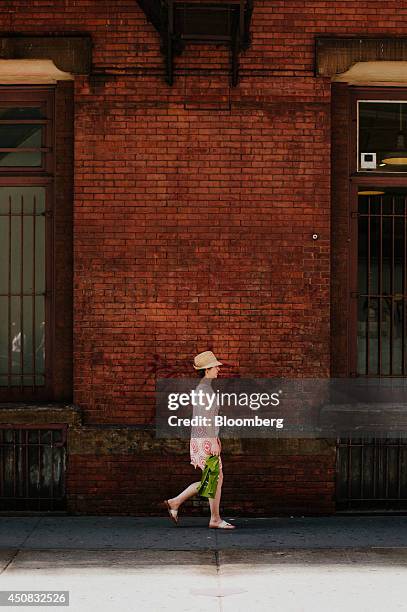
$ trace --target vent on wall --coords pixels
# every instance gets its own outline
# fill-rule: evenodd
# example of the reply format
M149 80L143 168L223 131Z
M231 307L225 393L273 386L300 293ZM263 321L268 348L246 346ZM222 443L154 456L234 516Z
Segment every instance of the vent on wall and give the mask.
M250 46L250 24L253 7L253 0L149 0L138 0L138 3L161 36L161 50L165 56L166 72L166 81L172 86L174 79L174 56L181 54L188 43L200 44L224 44L230 48L230 78L232 86L236 86L238 82L239 70L239 53Z

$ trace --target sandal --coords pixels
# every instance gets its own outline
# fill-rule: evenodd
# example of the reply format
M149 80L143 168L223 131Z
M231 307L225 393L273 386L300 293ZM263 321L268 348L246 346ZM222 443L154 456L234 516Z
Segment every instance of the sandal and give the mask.
M164 500L164 502L163 503L167 510L169 515L170 520L176 524L178 524L178 510L172 509L169 504L168 501L169 500Z
M218 524L220 525L213 525L209 524L209 528L214 529L233 529L237 528L233 525L224 520L223 520Z

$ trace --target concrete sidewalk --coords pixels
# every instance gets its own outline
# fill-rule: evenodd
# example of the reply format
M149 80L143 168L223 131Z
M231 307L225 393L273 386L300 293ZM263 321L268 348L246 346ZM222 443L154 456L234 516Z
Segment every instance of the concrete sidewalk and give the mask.
M308 549L377 548L407 548L407 516L337 516L325 517L246 519L228 519L236 525L236 530L208 530L208 518L180 517L179 527L173 525L168 518L145 518L122 516L65 516L14 517L4 516L0 518L0 549L42 549L135 550L148 549L176 551L245 549L243 550Z
M182 526L176 527L166 518L103 517L97 516L76 517L66 516L15 517L3 516L0 520L0 590L69 591L69 608L71 612L114 612L136 612L234 612L248 609L252 612L344 612L380 612L407 611L405 588L407 577L407 517L399 516L239 519L234 520L238 529L231 531L208 530L206 518L182 518ZM32 606L18 606L22 610L32 610Z
M390 612L407 610L405 593L407 573L407 557L405 549L375 551L350 549L338 551L328 549L308 550L288 550L282 551L163 551L155 550L133 551L40 550L0 551L0 590L69 591L69 611L76 612L206 612L310 612ZM32 611L32 607L22 606L21 610Z

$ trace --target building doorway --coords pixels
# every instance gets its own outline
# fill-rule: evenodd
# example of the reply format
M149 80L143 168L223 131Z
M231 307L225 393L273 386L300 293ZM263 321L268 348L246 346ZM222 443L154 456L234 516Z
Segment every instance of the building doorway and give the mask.
M347 376L364 377L407 377L407 122L407 94L398 88L348 88L349 147L347 152L348 184L348 225L347 276L348 280L347 361ZM407 438L354 437L337 439L336 491L337 510L366 511L407 511Z

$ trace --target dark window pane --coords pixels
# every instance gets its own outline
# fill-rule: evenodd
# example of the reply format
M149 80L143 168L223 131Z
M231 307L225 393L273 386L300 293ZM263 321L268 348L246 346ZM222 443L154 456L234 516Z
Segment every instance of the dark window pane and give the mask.
M11 223L10 233L11 239L11 254L10 267L11 271L10 276L10 291L15 294L20 291L21 283L21 217L15 216L11 216Z
M45 303L44 296L37 296L33 305L35 309L35 364L36 374L43 375L45 370ZM43 383L43 376L40 383L37 380L37 384L44 384Z
M0 120L14 120L35 119L39 119L46 118L41 107L0 107Z
M0 125L0 149L3 148L38 148L42 146L42 127L37 125L25 124L21 125ZM29 152L4 152L0 151L0 166L41 166L41 154L39 151Z
M40 433L40 442L43 444L51 444L53 431L51 430L42 430L38 433Z
M41 147L41 138L42 126L33 124L9 125L0 125L0 148L25 148Z
M369 267L368 274L370 293L376 294L378 292L379 276L379 269L378 265L380 253L380 218L376 216L370 216L370 236L368 243L370 250L370 257L368 262Z
M368 210L368 196L360 195L358 199L358 212L361 214L367 214Z
M382 283L381 292L386 295L392 293L392 274L393 270L392 263L393 237L392 230L392 219L390 216L383 219L382 244L381 260L382 266L381 270L382 278Z
M21 373L21 363L20 363L22 351L21 350L24 346L24 337L21 333L21 328L20 324L21 320L21 301L19 297L12 296L10 300L11 310L11 321L10 325L11 335L11 346L12 368L12 373Z
M0 296L0 385L7 385L8 381L6 376L4 376L8 371L8 331L9 327L8 310L8 304L7 297Z
M385 296L379 300L380 314L380 327L378 327L378 341L380 341L380 350L381 366L380 371L376 372L380 375L388 375L392 374L390 365L392 349L391 336L392 303L391 297Z
M395 195L395 213L404 215L405 201L404 196Z
M382 213L391 215L393 210L393 199L392 195L388 194L386 194L382 196ZM380 212L378 209L377 213L380 214Z
M405 221L403 216L397 216L394 220L394 268L393 277L394 293L398 295L403 293L403 265L405 246Z
M360 297L358 300L358 311L357 334L358 334L357 341L358 372L360 374L367 374L367 355L366 351L367 343L366 339L367 337L367 315L368 311L367 306L367 297Z
M8 286L8 273L9 275L8 264L10 247L9 240L9 226L8 219L4 217L0 217L0 293L4 293L7 292ZM0 310L0 317L1 315L1 308Z
M24 345L23 343L23 371L27 374L33 374L34 368L33 325L32 326L33 310L33 298L30 296L25 296L22 301L23 315Z
M392 341L393 353L393 375L403 375L403 355L402 351L403 329L403 323L404 301L402 297L396 296L394 300L393 309L393 337Z
M39 436L40 432L39 430L29 430L27 433L28 438L28 442L32 444L38 444L39 440Z
M0 152L0 167L40 167L42 164L42 153L34 151L36 152L32 152L10 153Z
M368 316L368 332L369 352L368 350L369 365L368 374L378 374L378 332L379 310L379 300L375 298L371 298L369 301L367 316Z
M358 256L358 282L359 292L363 294L367 294L367 280L368 276L367 255L367 239L368 217L359 217L359 223Z

